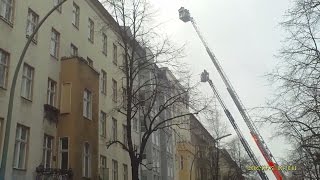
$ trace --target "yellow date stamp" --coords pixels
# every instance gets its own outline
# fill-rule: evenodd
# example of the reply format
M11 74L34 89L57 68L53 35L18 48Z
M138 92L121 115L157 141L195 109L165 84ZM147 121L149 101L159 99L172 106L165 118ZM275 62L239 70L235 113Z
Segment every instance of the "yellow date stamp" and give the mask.
M294 165L289 165L273 166L267 166L269 165L261 166L255 166L251 165L253 166L246 166L247 170L252 171L271 171L275 170L284 171L296 171L297 169L298 168Z

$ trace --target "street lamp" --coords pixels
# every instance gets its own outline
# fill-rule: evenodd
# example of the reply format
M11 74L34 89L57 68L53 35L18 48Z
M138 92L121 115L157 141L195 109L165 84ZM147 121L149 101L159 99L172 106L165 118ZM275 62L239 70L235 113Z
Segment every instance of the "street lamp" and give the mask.
M192 179L192 171L194 162L197 156L200 151L197 151L194 155L194 157L191 164L190 173L190 180ZM231 135L233 134L228 134L223 136L222 136L215 139L214 138L214 143L215 145L214 146L216 147L216 142L220 141L222 139ZM213 146L208 146L211 147Z
M232 134L228 134L223 136L222 136L216 139L215 140L215 144L217 151L216 156L217 154L216 161L216 165L215 169L216 171L215 176L217 177L214 179L218 180L219 176L219 141L223 138L230 136Z

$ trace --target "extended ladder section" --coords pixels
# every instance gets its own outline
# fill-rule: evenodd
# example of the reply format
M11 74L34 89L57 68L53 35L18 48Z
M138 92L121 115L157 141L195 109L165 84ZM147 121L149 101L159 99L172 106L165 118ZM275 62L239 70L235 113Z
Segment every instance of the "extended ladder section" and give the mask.
M257 129L254 125L250 117L246 111L238 96L235 91L223 70L214 54L211 51L207 43L200 32L200 31L195 21L190 15L189 10L185 9L183 7L179 9L179 18L184 22L186 22L191 21L191 22L199 37L204 45L209 56L215 66L223 81L227 88L228 92L233 100L239 111L250 131L251 135L265 159L268 164L272 169L273 173L277 179L278 180L282 180L284 176L282 172L277 169L277 165L278 166L274 157Z
M254 166L258 167L262 167L261 166L259 162L253 152L248 143L245 139L243 135L233 117L230 112L227 108L225 104L221 98L211 79L209 79L209 75L205 70L201 75L201 82L208 82L210 85L215 95L223 109L225 113L233 127L237 134L244 148L251 160ZM262 180L268 180L268 178L264 171L262 170L258 170L258 173Z

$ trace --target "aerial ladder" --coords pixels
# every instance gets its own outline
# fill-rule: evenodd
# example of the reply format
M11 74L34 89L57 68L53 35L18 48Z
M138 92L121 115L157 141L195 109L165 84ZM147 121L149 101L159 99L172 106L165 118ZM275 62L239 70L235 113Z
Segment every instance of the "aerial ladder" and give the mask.
M227 108L225 104L217 90L214 85L212 81L209 77L209 73L205 70L204 71L201 75L201 82L208 82L210 85L215 95L223 109L224 112L232 125L238 136L240 141L251 160L254 166L255 167L261 167L261 169L259 169L257 168L257 171L262 180L268 180L268 178L259 162L253 152L248 143L244 137L238 126L230 112Z
M190 15L189 11L182 7L179 10L179 17L183 22L187 22L191 21L192 24L204 46L209 56L221 77L223 81L227 88L227 90L236 106L241 115L250 131L250 133L267 163L271 169L277 180L281 180L285 177L283 173L279 170L277 169L278 165L274 157L257 129L253 123L251 119L240 100L240 99L231 84L223 70L214 54L211 51L207 43L201 34L199 29L195 21Z

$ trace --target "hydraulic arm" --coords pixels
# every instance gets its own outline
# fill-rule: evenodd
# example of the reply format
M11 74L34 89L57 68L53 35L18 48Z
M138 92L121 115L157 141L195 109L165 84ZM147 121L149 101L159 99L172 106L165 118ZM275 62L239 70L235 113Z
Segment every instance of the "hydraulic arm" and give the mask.
M181 7L179 10L179 17L182 21L186 22L191 21L192 24L202 42L205 47L208 54L213 63L227 88L227 90L229 93L244 120L250 131L251 135L265 159L268 164L272 169L273 173L277 179L278 180L282 180L284 177L283 173L277 169L278 166L274 157L257 129L254 125L250 117L246 111L243 104L241 103L240 98L239 98L231 84L223 70L214 54L211 51L207 43L201 34L199 29L195 21L190 15L189 11L188 10Z
M245 150L250 158L252 162L255 167L261 167L260 163L259 162L251 149L248 143L245 139L242 133L239 128L230 112L227 108L225 104L221 98L211 79L210 80L209 75L205 69L204 71L201 75L201 82L208 82L210 85L215 95L223 109L225 113L233 127L237 134ZM262 180L268 180L268 178L264 171L261 169L257 171Z

